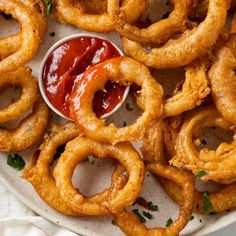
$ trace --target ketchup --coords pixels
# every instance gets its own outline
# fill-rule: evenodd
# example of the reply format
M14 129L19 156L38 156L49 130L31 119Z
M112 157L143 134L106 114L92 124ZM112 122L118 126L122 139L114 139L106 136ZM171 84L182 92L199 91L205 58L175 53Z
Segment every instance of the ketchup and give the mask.
M80 84L80 79L83 78L83 73L91 67L110 58L121 56L120 52L108 41L99 38L86 36L68 40L57 47L48 57L45 63L43 71L43 82L45 89L46 95L53 106L65 116L70 118L69 103L69 97L74 90L76 85ZM103 90L96 93L93 100L93 107L95 114L99 117L112 111L116 106L116 105L122 101L126 87L115 83L107 82Z

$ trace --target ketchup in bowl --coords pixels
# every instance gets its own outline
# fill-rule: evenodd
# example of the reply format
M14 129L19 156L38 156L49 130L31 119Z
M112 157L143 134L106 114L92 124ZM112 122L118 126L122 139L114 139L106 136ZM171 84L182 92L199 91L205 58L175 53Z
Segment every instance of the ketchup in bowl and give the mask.
M75 37L62 42L52 50L44 61L42 71L41 73L43 89L46 96L51 105L65 117L70 118L69 102L70 96L77 85L80 84L80 80L84 78L83 73L91 67L108 59L121 56L122 54L112 43L102 38L86 36L78 36L80 37ZM98 117L103 117L113 111L117 106L123 102L127 87L114 83L108 82L103 90L96 93L93 100L93 110Z

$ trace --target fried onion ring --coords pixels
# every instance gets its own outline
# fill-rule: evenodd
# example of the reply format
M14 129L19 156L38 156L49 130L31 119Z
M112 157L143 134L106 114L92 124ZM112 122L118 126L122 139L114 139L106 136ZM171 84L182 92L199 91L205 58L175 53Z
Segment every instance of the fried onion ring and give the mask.
M131 145L127 143L122 143L115 146L103 143L99 143L84 137L78 137L71 141L66 145L64 153L61 156L54 170L54 175L56 182L56 186L60 189L61 197L63 198L67 205L80 214L89 215L105 215L110 214L108 208L115 211L128 205L132 205L138 196L141 190L144 177L144 165L139 155ZM129 178L125 186L121 189L112 188L108 198L103 201L102 203L93 201L89 198L86 198L73 187L71 180L75 167L84 159L90 155L100 158L109 158L111 157L117 159L126 169L129 174Z
M235 158L236 154L236 143L234 139L231 144L223 143L220 144L215 151L204 148L198 153L193 143L192 139L198 135L203 128L215 126L227 130L231 129L229 123L225 121L221 115L213 108L209 107L198 112L194 114L189 118L185 120L181 128L176 141L176 156L169 163L175 166L184 168L191 171L195 174L202 170L206 171L208 173L200 178L204 181L210 180L221 183L230 183L236 180L236 163Z
M38 150L37 149L32 158L29 166L25 169L22 177L32 184L34 188L41 198L50 206L56 210L66 215L77 216L78 214L71 208L67 206L61 197L58 188L56 188L56 184L54 179L50 172L50 165L53 161L53 157L56 152L58 147L64 144L78 136L79 132L73 123L68 123L62 126L52 126L50 134L46 134L43 142Z
M84 76L89 75L88 79L83 83L83 86L79 86L74 92L71 98L71 104L70 109L71 113L71 117L75 119L76 125L89 137L95 140L114 144L125 141L136 140L142 137L148 125L154 118L158 118L162 113L162 98L163 92L161 87L151 75L148 69L143 65L127 57L120 57L118 58L111 59L92 67L85 72ZM117 127L112 124L105 126L104 120L97 118L92 107L93 98L96 91L102 90L105 84L109 80L123 84L134 83L141 87L140 96L144 98L145 104L143 107L145 108L143 114L137 119L136 123L126 127L120 128Z
M25 150L31 146L39 140L39 139L43 134L47 126L49 117L49 110L47 106L42 99L42 98L39 97L34 104L32 113L21 121L17 128L13 129L5 129L1 128L0 131L0 151L5 152L16 152Z
M124 51L130 56L135 59L150 67L161 69L162 68L174 68L186 65L193 61L195 59L207 53L208 50L215 44L218 37L224 27L226 19L228 6L229 5L227 0L210 0L207 15L204 21L196 27L191 30L185 32L182 36L177 39L173 40L169 40L167 43L160 47L147 50L143 47L141 43L133 41L127 38L122 38L122 43Z
M208 80L206 71L207 69L207 62L198 60L185 67L185 79L181 90L175 91L172 97L168 98L164 101L164 108L163 117L171 117L179 115L186 111L193 109L197 106L201 105L204 98L210 93L210 89L208 86ZM141 108L144 108L142 98L137 94L136 94L138 106Z
M140 221L136 216L129 212L125 210L118 212L114 213L114 217L116 222L123 232L127 235L134 236L138 235L142 236L147 235L178 235L181 230L185 227L189 220L190 216L192 212L193 201L194 189L193 178L189 178L188 174L172 167L164 165L158 163L153 164L148 164L147 169L156 176L160 176L169 180L173 181L182 189L184 196L184 201L180 205L180 211L178 219L174 222L167 228L160 228L148 229L144 224L140 223Z
M216 55L216 59L211 68L209 72L209 78L212 91L212 96L217 109L223 116L227 121L236 126L236 103L235 105L236 97L235 93L236 85L236 78L235 74L236 64L236 35L232 35L227 43L217 50Z
M13 85L20 85L22 88L22 94L19 100L18 100L6 108L0 110L0 123L2 123L19 118L21 117L24 112L31 108L37 98L37 89L36 82L31 74L31 70L28 68L22 67L16 71L7 73L0 76L0 89L6 87L4 86Z
M114 31L114 26L112 21L110 15L106 12L99 14L89 14L86 12L86 8L83 7L83 3L81 1L77 1L76 4L69 0L56 0L56 14L60 22L65 23L69 23L87 31L91 31L101 33ZM123 9L126 15L126 20L129 22L133 22L139 18L142 14L145 9L146 9L148 1L146 0L130 0L128 1L123 1L122 5L122 9Z
M32 13L32 11L26 7L27 6L18 1L14 0L0 0L0 10L7 14L11 14L14 18L20 22L22 28L21 35L21 46L17 50L17 51L10 55L0 61L0 74L16 70L17 69L31 60L38 48L40 40L37 20Z
M126 17L126 13L119 5L119 0L108 0L108 11L112 18L115 27L119 34L131 40L136 41L142 43L156 43L158 44L163 43L170 39L173 34L183 32L186 28L186 23L190 10L194 4L196 0L172 0L173 6L174 4L174 9L171 13L167 19L163 19L157 22L150 25L149 27L142 29L130 24L125 21Z

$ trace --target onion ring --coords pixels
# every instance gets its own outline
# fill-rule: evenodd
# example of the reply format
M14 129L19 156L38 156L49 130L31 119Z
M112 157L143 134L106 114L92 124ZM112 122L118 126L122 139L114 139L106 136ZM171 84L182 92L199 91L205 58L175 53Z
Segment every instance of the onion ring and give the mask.
M10 14L16 19L20 22L22 29L21 34L21 38L22 42L20 47L16 49L18 50L0 61L0 74L16 70L16 69L30 61L37 50L39 45L40 40L37 20L29 9L25 5L18 1L12 0L0 0L0 10L7 14Z
M129 40L128 38L123 38L122 43L124 51L130 56L135 59L150 67L161 69L162 68L174 68L186 65L188 64L198 57L203 55L215 44L217 40L219 35L223 29L225 24L227 13L228 5L229 5L227 0L210 0L209 2L208 13L205 19L198 27L186 32L179 38L175 40L171 40L162 46L158 48L154 48L150 50L145 50L141 43ZM209 31L211 33L209 36Z
M207 69L207 62L198 60L185 67L186 72L184 77L186 77L181 90L175 91L172 97L168 98L164 101L164 106L163 117L171 117L179 115L186 111L193 109L197 106L201 105L204 98L210 93L210 89L208 86L208 80L206 71ZM136 94L137 102L139 107L142 108L144 107L142 99L138 94Z
M175 166L184 168L191 171L195 174L202 170L206 171L208 173L200 178L204 181L210 180L221 183L230 183L236 180L236 163L235 159L236 145L235 139L231 144L222 143L217 147L216 151L205 148L198 153L195 148L192 139L194 135L198 135L203 128L215 126L228 130L230 129L230 126L214 108L209 107L198 112L186 120L184 122L181 128L176 141L176 156L169 163Z
M144 177L144 165L139 155L131 145L127 143L122 143L115 146L103 143L99 143L84 137L78 137L67 144L64 152L61 156L54 170L54 175L56 182L56 186L60 189L61 197L63 198L67 205L80 214L89 215L105 215L110 214L108 208L115 211L126 206L133 204L141 190ZM112 188L108 199L105 199L103 203L91 201L90 198L86 198L77 191L73 186L71 182L71 178L74 170L78 163L90 155L93 155L99 158L109 158L111 157L117 159L127 170L129 174L129 178L124 188L120 189Z
M222 186L222 189L216 192L209 192L209 201L211 202L212 206L211 212L218 213L224 212L225 211L236 207L236 183L232 183L232 184ZM185 196L180 188L174 183L170 181L162 179L160 181L163 187L167 193L177 204L181 204L185 198ZM194 204L193 211L200 214L204 214L204 200L203 193L196 191L195 190L194 197Z
M22 88L22 94L19 100L18 100L6 108L0 110L0 123L1 123L20 118L24 112L31 108L37 98L37 89L36 82L31 74L31 70L28 68L24 67L20 68L16 71L7 73L0 76L0 89L6 86L7 85L20 85Z
M163 43L170 39L170 37L176 33L183 32L186 28L186 23L188 19L188 15L192 6L193 6L196 0L172 0L173 6L174 4L174 9L167 19L163 19L157 22L152 24L148 27L143 29L139 29L139 28L126 22L125 20L126 16L126 12L119 6L119 0L108 0L108 11L113 20L114 26L120 35L129 39L135 41L142 43L159 43L157 44Z
M49 110L47 106L42 99L42 98L39 97L35 104L34 104L32 113L21 121L17 128L8 130L9 129L0 129L0 151L5 152L16 152L25 150L37 142L42 135L45 130L46 129L49 117Z
M153 164L148 164L147 169L156 176L160 176L163 178L174 181L182 190L185 196L184 200L180 205L180 211L178 219L174 222L167 228L161 228L147 229L145 225L140 223L140 220L134 215L125 210L119 212L115 212L114 215L115 220L118 225L125 234L130 236L135 235L147 235L151 234L156 235L178 235L181 230L185 227L189 220L192 212L193 201L194 189L193 178L189 178L189 175L186 173L178 170L172 167L164 165L157 163Z
M83 4L81 4L81 1L77 1L76 5L73 5L70 0L56 0L56 14L60 22L65 23L69 23L87 31L91 31L100 33L105 32L109 32L114 31L114 26L112 22L111 18L108 13L96 14L90 14L86 13L86 9L83 8ZM122 9L125 11L127 20L129 22L133 22L139 18L147 6L147 0L131 0L127 1L123 1Z
M20 0L20 2L26 6L30 11L31 9L31 14L36 18L39 31L40 37L42 40L46 31L47 25L46 17L44 11L44 5L42 1L40 0ZM16 52L21 46L21 42L22 32L19 32L19 33L3 38L0 39L0 59L6 58L8 56Z
M85 77L89 75L88 79L83 83L83 86L79 85L75 90L71 97L71 104L70 109L71 113L71 117L75 119L76 125L89 137L95 140L114 144L125 141L136 140L143 136L147 126L154 118L158 118L162 113L162 98L163 92L161 87L150 74L149 70L141 64L127 57L120 57L118 58L111 59L90 68L84 74ZM141 117L139 117L135 123L127 127L119 128L111 124L105 127L104 120L97 118L92 109L93 96L97 90L102 90L105 84L109 80L123 84L131 83L135 83L141 87L141 97L144 97L145 105L144 104L145 110Z
M76 128L73 123L68 123L62 126L52 126L50 134L46 134L43 142L40 147L34 154L32 158L29 166L25 169L22 177L32 184L34 188L41 198L50 206L56 210L66 215L77 216L78 214L71 208L67 206L61 197L58 188L56 188L56 183L50 172L50 165L56 152L58 147L66 143L79 135L79 132Z
M236 124L236 107L235 103L236 97L235 93L236 85L236 77L234 71L236 67L236 52L235 54L236 46L236 36L232 35L227 43L217 50L216 55L216 59L211 68L209 72L209 79L211 87L212 92L212 96L217 109L223 116L227 121L234 125Z

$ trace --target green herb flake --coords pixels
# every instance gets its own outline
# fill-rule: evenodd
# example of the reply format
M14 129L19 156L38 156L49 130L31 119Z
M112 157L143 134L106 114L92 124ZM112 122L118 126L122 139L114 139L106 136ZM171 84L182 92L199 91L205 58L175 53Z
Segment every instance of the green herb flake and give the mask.
M138 217L141 223L145 223L146 221L146 219L140 214L138 209L134 209L132 212Z
M146 218L151 220L153 217L149 212L144 211L142 212L143 214Z
M196 175L194 176L199 178L208 174L208 172L204 170L203 170L199 171L199 172L195 174Z
M159 211L158 205L154 205L152 202L148 202L148 206L151 211Z
M192 215L191 215L189 220L192 221L195 217Z
M25 161L24 160L20 155L16 154L9 154L7 158L7 164L13 168L20 170L22 170L23 169L25 165Z
M208 192L204 192L203 195L203 205L204 213L205 215L209 215L211 212L211 211L213 208L211 201L210 201Z
M166 223L166 227L169 227L173 222L174 221L170 218L169 218Z
M117 224L115 220L113 219L111 222L112 225L117 226Z
M51 12L52 8L52 4L51 0L44 0L44 4L45 3L47 7L46 10L46 14L49 14Z

